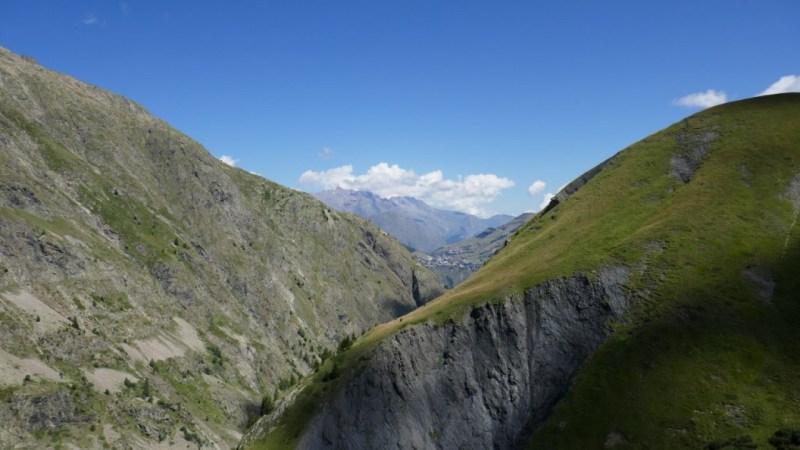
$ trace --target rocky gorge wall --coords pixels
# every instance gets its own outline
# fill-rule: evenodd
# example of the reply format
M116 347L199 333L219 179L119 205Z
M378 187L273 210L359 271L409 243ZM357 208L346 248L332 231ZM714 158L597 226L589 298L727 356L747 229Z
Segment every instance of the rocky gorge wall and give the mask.
M298 449L333 448L363 449L376 448L513 448L519 445L565 393L575 372L596 347L609 335L609 322L620 318L630 305L629 297L622 286L628 270L620 268L604 268L594 280L582 274L551 280L505 300L475 308L459 322L411 326L381 344L371 356L364 369L346 381L331 401L325 403L311 420L299 442Z

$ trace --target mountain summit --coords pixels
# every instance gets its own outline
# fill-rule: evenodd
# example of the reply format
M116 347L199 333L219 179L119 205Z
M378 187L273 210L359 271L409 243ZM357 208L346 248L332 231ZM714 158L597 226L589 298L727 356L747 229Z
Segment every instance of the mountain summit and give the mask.
M479 448L582 449L595 448L789 448L800 433L799 384L800 362L800 229L800 94L782 94L725 104L700 112L634 144L567 186L546 210L527 222L486 265L454 290L407 315L372 330L306 381L281 406L281 412L263 418L242 441L252 448L426 448L430 449Z

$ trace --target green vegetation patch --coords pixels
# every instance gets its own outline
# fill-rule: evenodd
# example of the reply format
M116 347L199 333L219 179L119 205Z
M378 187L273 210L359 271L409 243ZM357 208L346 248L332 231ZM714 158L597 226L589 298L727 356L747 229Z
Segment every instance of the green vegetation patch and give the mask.
M72 170L79 165L79 160L70 151L57 141L36 121L30 120L6 103L0 101L0 113L13 123L17 128L23 130L36 144L46 164L51 170L61 172Z
M137 257L151 267L162 261L175 259L178 252L187 250L174 244L176 238L172 227L163 221L159 214L147 207L140 201L130 196L125 195L105 181L98 180L96 185L82 185L79 189L80 201L101 217L110 228L104 231L113 236L119 236L126 252Z
M34 215L20 209L10 208L4 206L0 206L0 217L4 217L26 223L29 229L36 230L40 235L49 232L59 236L64 236L69 235L81 238L84 234L68 221L60 217L56 217L48 220Z

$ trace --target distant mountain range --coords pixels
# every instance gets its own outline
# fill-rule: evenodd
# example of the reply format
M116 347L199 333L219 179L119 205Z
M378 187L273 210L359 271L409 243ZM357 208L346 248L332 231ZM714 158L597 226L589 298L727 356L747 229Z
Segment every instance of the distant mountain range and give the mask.
M509 215L496 215L486 219L460 212L437 209L413 197L395 197L387 199L366 191L357 191L342 189L335 189L314 194L315 197L334 209L355 213L369 220L382 229L392 235L411 250L417 250L430 254L441 247L467 239L489 228L501 226L514 218Z

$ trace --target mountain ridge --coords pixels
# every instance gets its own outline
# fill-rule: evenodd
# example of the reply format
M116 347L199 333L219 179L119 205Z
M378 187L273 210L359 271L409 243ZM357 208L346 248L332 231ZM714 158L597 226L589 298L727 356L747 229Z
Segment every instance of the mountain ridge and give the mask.
M441 247L470 237L490 227L496 227L509 221L513 217L506 215L497 215L484 219L458 211L451 211L434 208L418 198L401 196L389 198L384 198L367 191L357 191L338 188L314 194L314 196L332 208L355 213L373 222L379 227L394 236L413 251L417 250L430 253Z
M120 447L149 448L158 445L208 445L224 448L235 445L248 425L257 417L262 399L279 395L328 357L345 337L358 335L375 324L411 310L442 292L434 275L418 264L399 243L360 217L331 210L312 197L223 164L194 141L148 113L135 102L49 70L0 47L0 322L0 421L0 446L55 446L69 444L83 448Z

